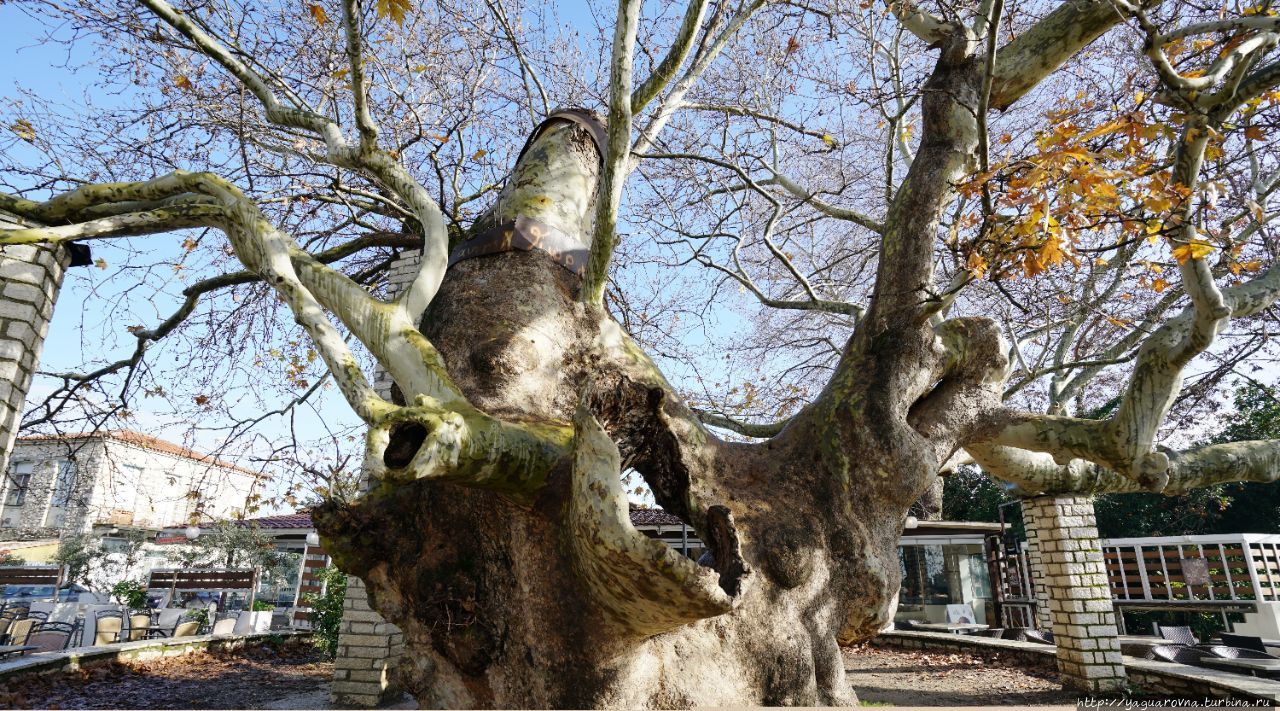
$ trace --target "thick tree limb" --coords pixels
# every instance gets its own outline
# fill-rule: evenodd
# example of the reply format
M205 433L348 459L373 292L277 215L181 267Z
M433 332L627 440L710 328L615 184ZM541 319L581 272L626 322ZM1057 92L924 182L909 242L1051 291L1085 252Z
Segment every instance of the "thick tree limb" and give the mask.
M640 12L640 0L619 0L611 59L607 154L603 158L603 168L596 205L595 226L587 267L584 275L580 295L582 301L592 304L602 303L609 266L617 240L616 231L619 207L630 158L632 119L632 77L634 48Z

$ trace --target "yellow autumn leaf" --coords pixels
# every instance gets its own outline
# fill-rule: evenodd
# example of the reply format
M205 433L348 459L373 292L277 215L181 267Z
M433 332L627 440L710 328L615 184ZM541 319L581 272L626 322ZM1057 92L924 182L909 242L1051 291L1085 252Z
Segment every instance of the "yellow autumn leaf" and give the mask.
M377 16L380 18L389 18L398 25L403 25L408 11L410 8L410 0L377 0L376 7Z
M1258 126L1250 126L1245 129L1244 134L1246 138L1253 140L1264 140L1266 135L1262 128Z
M35 140L36 133L32 124L25 119L17 119L9 128L20 138L29 142Z
M832 148L835 144L835 138L829 134L823 134L821 138L825 145Z
M96 258L93 264L98 268L104 270L109 266L105 259L101 258Z
M1151 289L1158 293L1162 293L1169 285L1168 281L1163 278L1156 278L1151 284Z
M1201 259L1213 252L1214 248L1213 246L1198 240L1193 240L1192 242L1178 246L1173 251L1173 255L1179 264L1185 263L1188 259L1197 260Z
M472 156L472 160L479 160L488 154L487 150L483 149L478 149Z
M174 77L173 81L174 85L183 90L191 90L194 88L192 83L187 76L180 74Z
M308 6L309 14L318 25L323 26L328 23L327 13L321 5L313 3Z

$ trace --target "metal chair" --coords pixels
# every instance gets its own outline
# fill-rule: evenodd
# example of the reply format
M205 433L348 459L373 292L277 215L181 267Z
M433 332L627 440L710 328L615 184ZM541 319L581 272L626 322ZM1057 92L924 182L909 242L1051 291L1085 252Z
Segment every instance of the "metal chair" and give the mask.
M178 638L192 636L196 635L202 623L197 620L187 620L189 621L180 622L176 625L171 635L172 638Z
M1201 661L1204 656L1209 656L1206 651L1182 645L1159 645L1151 648L1148 658L1167 662L1184 664L1194 666L1205 666Z
M124 625L123 613L117 610L100 610L95 613L95 624L93 646L100 646L112 644L121 641L121 635Z
M1261 637L1235 634L1224 632L1220 634L1221 645L1241 649L1246 649L1267 654L1267 649Z
M1005 628L991 628L986 630L979 630L976 634L979 636L991 638L1001 638Z
M215 619L210 630L210 634L215 635L227 635L234 634L235 627L239 618L239 612L224 612L216 614Z
M1154 624L1155 632L1161 639L1183 645L1193 646L1199 643L1189 626L1162 626L1158 624Z
M1249 659L1280 660L1280 657L1263 652L1245 648L1241 648L1223 645L1201 645L1196 648L1216 657L1226 659Z
M1024 633L1024 641L1052 645L1055 643L1052 631L1042 631L1031 629L1027 629Z
M33 619L40 622L48 621L49 613L45 611L32 611L28 610L25 618Z
M75 630L75 625L71 623L59 622L42 622L34 628L28 636L25 644L37 647L37 652L51 652L66 649Z
M25 644L33 626L39 621L33 618L26 617L17 620L10 625L9 630L9 638L8 643L12 645L21 645Z
M136 641L146 637L152 623L152 619L150 614L146 612L135 612L129 616L129 631L127 635L128 641Z
M908 631L917 630L917 625L916 621L905 619L903 620L895 621L894 626L895 630Z

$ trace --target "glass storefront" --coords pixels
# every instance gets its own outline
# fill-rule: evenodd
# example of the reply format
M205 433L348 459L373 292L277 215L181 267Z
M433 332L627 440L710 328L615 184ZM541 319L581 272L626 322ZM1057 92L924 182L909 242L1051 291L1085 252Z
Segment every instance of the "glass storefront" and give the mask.
M899 549L902 583L895 620L899 621L946 622L947 605L966 604L971 606L979 623L991 624L991 584L981 543L932 541L904 538Z

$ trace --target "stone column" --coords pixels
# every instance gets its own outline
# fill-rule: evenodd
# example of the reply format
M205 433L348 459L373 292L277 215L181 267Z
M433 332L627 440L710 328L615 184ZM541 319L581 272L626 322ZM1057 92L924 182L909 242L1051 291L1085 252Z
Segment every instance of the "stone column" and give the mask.
M1037 618L1054 633L1059 671L1064 687L1092 692L1113 691L1124 687L1126 680L1119 643L1114 609L1097 531L1093 503L1089 496L1043 496L1022 500L1022 508L1028 539L1032 577L1037 603Z
M395 681L394 673L403 649L403 635L396 626L386 621L370 607L363 581L351 575L348 581L334 667L331 701L340 707L373 707L402 693ZM418 252L408 252L392 265L388 280L393 294L408 284L416 274L419 258ZM382 396L390 398L392 379L380 369L375 378L375 387ZM367 490L367 479L360 488Z
M37 366L68 260L66 250L53 246L21 245L0 247L0 475L7 471L9 457L14 444L27 393ZM0 227L22 226L20 221L0 212Z
M387 622L369 606L363 581L351 575L348 581L331 689L331 702L340 707L374 707L400 693L394 678L394 671L403 647L402 633L393 625Z

